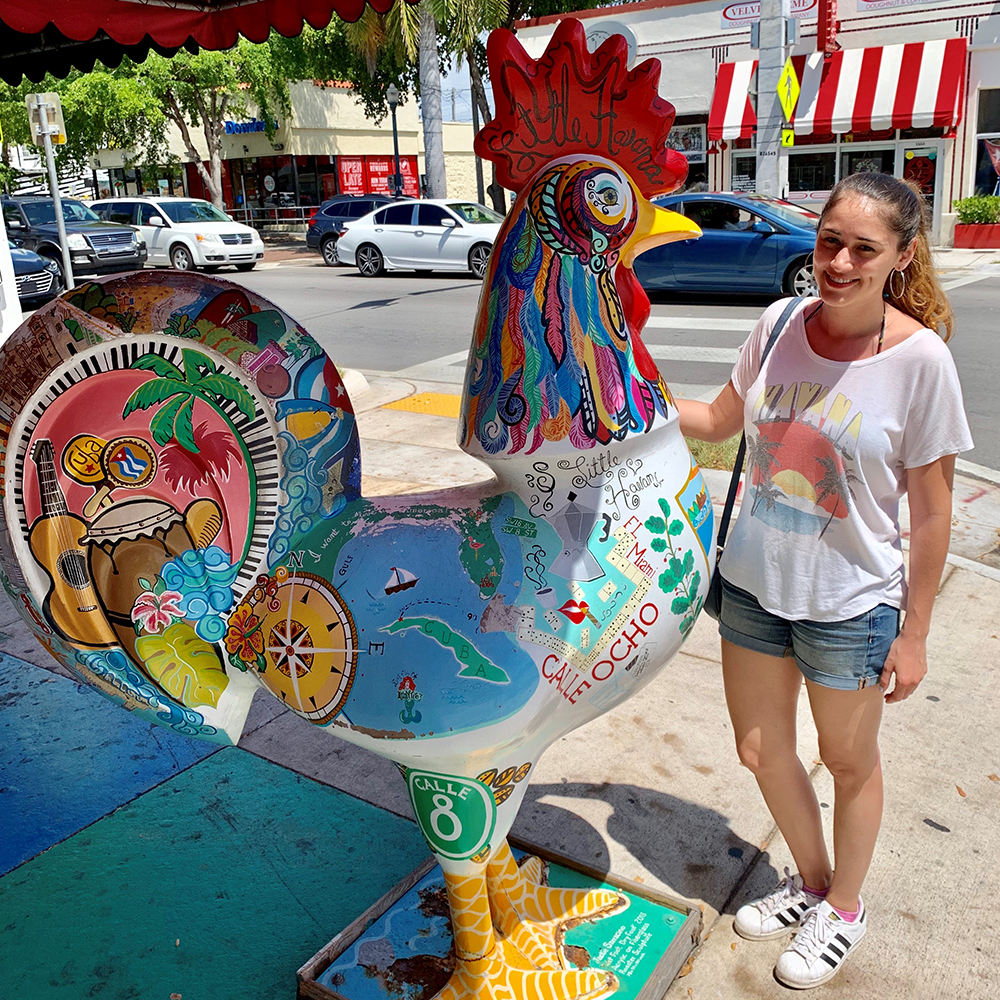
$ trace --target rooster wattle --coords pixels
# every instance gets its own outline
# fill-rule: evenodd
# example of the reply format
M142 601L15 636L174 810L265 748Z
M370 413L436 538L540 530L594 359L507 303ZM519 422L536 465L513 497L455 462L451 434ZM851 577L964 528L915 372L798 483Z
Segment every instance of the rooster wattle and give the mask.
M445 874L455 938L455 970L441 997L596 998L616 988L610 971L572 968L561 945L566 924L615 912L627 903L617 892L552 889L537 858L518 866L505 842L534 764L550 743L641 689L681 646L701 607L713 566L711 505L681 434L669 391L638 337L650 309L629 265L646 246L699 235L696 225L648 201L682 182L687 162L664 145L674 110L657 96L658 65L650 60L629 72L625 41L614 36L590 54L580 22L565 20L538 62L529 59L510 32L494 32L488 46L498 115L477 137L477 151L498 163L498 178L518 195L496 242L477 315L462 405L459 443L496 473L490 484L407 497L362 498L358 434L338 372L304 331L268 302L213 278L147 272L83 286L41 310L0 351L5 467L5 584L41 641L76 673L136 711L195 736L235 741L258 683L325 730L395 761L405 777L418 823Z

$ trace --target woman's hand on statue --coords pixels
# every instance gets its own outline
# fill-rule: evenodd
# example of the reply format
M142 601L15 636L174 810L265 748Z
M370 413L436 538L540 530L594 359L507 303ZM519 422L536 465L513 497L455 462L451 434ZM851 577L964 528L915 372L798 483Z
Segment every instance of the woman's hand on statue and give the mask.
M922 637L914 636L901 632L893 642L884 666L879 683L885 696L886 703L900 702L909 697L914 691L927 673L926 639ZM888 691L894 675L895 682L891 691Z

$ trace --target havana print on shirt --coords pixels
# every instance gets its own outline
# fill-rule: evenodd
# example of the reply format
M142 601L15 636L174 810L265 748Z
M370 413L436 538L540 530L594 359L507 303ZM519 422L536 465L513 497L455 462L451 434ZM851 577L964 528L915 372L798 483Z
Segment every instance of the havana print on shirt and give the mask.
M820 383L804 382L766 385L753 405L752 417L758 435L748 438L746 461L752 488L751 514L781 532L822 536L849 514L853 500L851 484L859 481L854 471L863 415L849 398Z

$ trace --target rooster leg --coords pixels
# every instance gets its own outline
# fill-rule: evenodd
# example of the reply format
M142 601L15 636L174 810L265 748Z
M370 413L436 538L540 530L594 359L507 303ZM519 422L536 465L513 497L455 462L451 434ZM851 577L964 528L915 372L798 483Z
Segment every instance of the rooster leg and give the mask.
M453 927L456 962L454 973L434 1000L576 1000L599 1000L617 989L618 981L612 973L592 970L538 969L503 931L495 933L485 870L469 876L444 873Z
M609 890L589 890L559 889L540 884L544 866L532 864L519 868L505 839L494 851L487 868L488 893L494 924L507 940L513 944L539 969L562 970L570 969L562 948L565 931L585 920L595 920L619 911L628 905L627 897Z

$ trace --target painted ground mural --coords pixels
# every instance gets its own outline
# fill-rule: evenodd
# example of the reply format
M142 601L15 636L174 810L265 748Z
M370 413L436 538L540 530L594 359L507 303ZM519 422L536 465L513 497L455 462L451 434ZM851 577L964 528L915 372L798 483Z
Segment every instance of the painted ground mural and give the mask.
M566 923L613 913L628 902L615 892L551 889L542 863L515 864L505 841L535 763L548 744L640 690L667 662L695 624L713 567L711 500L680 434L671 394L638 337L650 309L629 265L646 246L699 235L696 226L648 201L682 182L687 162L664 145L674 110L657 96L658 66L653 60L628 71L625 40L615 36L589 54L579 22L563 21L537 64L508 32L495 32L488 45L499 113L477 138L477 153L498 163L499 177L518 194L494 250L475 323L459 431L463 448L490 464L497 476L486 486L387 499L360 496L360 445L352 406L335 366L295 320L252 292L201 274L146 271L84 284L37 311L0 351L4 585L41 642L75 674L130 710L189 735L225 742L237 740L254 692L262 685L306 720L395 761L404 775L418 823L444 872L455 936L456 971L441 996L599 997L616 989L612 972L573 968L561 944Z

